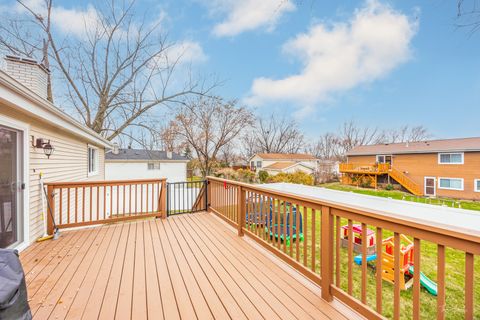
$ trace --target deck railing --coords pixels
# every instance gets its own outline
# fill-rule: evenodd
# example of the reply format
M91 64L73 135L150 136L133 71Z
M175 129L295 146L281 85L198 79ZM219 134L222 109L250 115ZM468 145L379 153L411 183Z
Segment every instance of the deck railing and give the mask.
M67 228L106 223L154 216L161 217L166 217L166 179L150 179L146 180L126 180L104 181L66 182L47 183L48 203L58 228ZM48 233L52 234L54 226L51 215L47 215L47 225Z
M362 173L387 173L390 168L390 164L386 163L373 164L371 163L340 163L339 167L339 171L341 172Z
M480 275L474 272L474 257L480 255L480 236L406 220L363 210L338 204L270 190L254 185L208 177L209 210L237 228L239 236L247 235L288 263L322 288L322 298L329 302L336 298L370 319L394 318L411 318L415 319L432 317L432 312L440 319L451 318L463 317L469 319L480 316L480 309L474 309L474 279L478 283ZM460 259L460 265L456 268L463 268L463 287L451 288L463 298L452 303L446 304L446 250ZM367 262L367 256L371 249L365 240L359 245L354 232L375 237L378 245L373 245L379 256L375 261L375 272L370 268L372 264ZM421 289L421 271L437 281L437 297ZM410 296L400 292L409 287L404 277L409 274L404 268L405 258L414 266L413 277L410 281L414 293ZM391 249L390 254L379 252L384 249L381 240L385 237ZM353 261L358 252L362 254L359 266ZM404 241L412 241L409 246Z

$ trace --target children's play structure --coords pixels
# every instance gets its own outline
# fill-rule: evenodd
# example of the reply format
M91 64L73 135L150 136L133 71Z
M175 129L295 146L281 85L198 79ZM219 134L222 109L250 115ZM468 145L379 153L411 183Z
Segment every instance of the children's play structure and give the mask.
M395 250L394 237L392 236L382 240L382 249L380 253L371 253L375 248L375 236L373 230L368 230L366 238L368 242L367 249L370 249L369 254L367 251L366 261L368 265L374 267L373 262L377 260L380 256L382 260L381 269L376 271L382 273L382 279L394 284L395 273L394 264L394 252ZM400 289L405 290L409 289L413 283L414 266L413 262L414 246L413 242L402 233L400 236L400 271L402 276L400 278ZM437 295L437 284L426 276L424 273L420 272L420 284L432 295ZM361 226L355 224L352 230L354 237L354 251L361 252L362 237ZM348 224L342 227L342 245L348 246ZM362 253L354 257L354 262L360 266L362 263Z
M278 204L275 209L280 211L278 212L274 212L274 205L271 200L265 202L260 199L248 199L246 206L246 224L264 228L265 232L269 234L271 238L280 239L282 242L286 240L286 245L290 245L290 242L297 240L297 209L288 202ZM303 242L303 218L301 213L298 213L298 240ZM283 223L286 216L285 225ZM266 214L268 209L268 218ZM290 231L292 236L290 238ZM285 213L283 211L285 207Z
M361 224L355 224L352 226L353 240L353 251L357 253L362 253L362 240L363 238ZM374 231L370 229L367 229L366 242L367 240L367 254L370 255L375 254L376 250L376 243L375 238ZM341 226L341 243L343 247L348 247L348 225Z

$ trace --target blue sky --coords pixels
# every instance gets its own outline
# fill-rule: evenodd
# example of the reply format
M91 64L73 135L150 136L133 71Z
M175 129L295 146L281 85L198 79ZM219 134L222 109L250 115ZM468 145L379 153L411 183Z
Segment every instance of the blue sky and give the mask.
M296 118L310 138L326 131L334 131L343 121L353 119L363 124L384 127L391 125L398 126L405 124L415 125L424 124L438 138L480 135L478 124L480 116L480 34L469 35L468 29L459 29L455 26L456 6L454 1L402 1L380 1L376 4L388 6L396 14L405 16L417 27L408 44L410 56L380 76L368 81L360 81L350 88L329 93L326 98L312 103L311 112L304 116L297 113L302 104L282 99L267 102L261 105L252 104L259 114L277 113ZM197 66L201 71L215 73L221 78L228 80L218 91L225 96L244 99L250 96L254 79L261 77L280 79L299 73L302 68L302 61L282 51L283 45L298 35L308 33L312 26L319 24L349 23L356 12L370 3L358 1L299 1L291 11L287 10L279 17L274 26L264 25L232 35L215 35L215 27L228 19L228 13L211 7L223 1L212 1L210 6L201 1L172 1L161 6L167 13L169 26L176 37L189 39L199 43L208 59Z
M480 100L480 32L472 35L467 28L456 28L456 1L432 0L417 1L409 0L326 1L314 0L291 1L285 0L169 0L163 1L137 0L137 12L147 11L151 17L161 17L163 27L169 36L169 40L177 43L195 72L202 75L212 74L226 82L215 91L226 98L236 98L253 108L257 114L266 116L273 113L296 119L309 139L328 131L334 131L345 121L354 120L361 124L384 128L406 125L425 125L436 138L479 136ZM89 12L89 2L57 1L65 16L63 27L74 33L76 24L70 20L80 16L77 12Z

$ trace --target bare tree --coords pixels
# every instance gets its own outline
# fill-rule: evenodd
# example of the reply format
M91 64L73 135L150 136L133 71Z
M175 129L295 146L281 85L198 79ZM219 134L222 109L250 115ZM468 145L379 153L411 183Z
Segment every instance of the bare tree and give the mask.
M210 88L206 88L202 82L192 80L191 76L182 84L172 83L181 55L173 58L171 54L173 44L169 43L160 28L160 22L145 16L141 18L134 12L135 0L118 3L114 0L102 2L101 6L96 7L95 21L84 21L85 35L81 37L60 38L59 33L52 30L51 23L55 12L52 0L44 0L41 12L36 8L29 6L26 1L16 0L23 6L30 16L30 21L39 31L34 43L29 44L23 40L21 32L14 29L8 36L1 39L0 44L4 49L28 55L41 55L44 63L49 61L57 75L67 86L66 90L67 101L86 125L110 140L114 139L125 133L127 128L135 128L132 133L148 128L145 120L151 111L160 106L172 106L191 95L204 95ZM2 31L10 28L3 25Z
M253 124L253 115L247 108L238 105L236 101L225 101L219 97L212 97L200 96L185 103L177 115L175 119L177 123L178 133L188 144L192 149L194 154L199 162L199 168L203 176L210 175L214 167L223 148L227 147L239 136L240 132Z
M398 128L394 128L387 130L382 131L377 140L377 143L395 143L412 142L423 141L431 137L431 134L429 133L427 128L421 125L412 127L405 125Z
M338 157L339 151L339 139L335 134L327 132L319 137L317 141L309 145L306 149L307 153L311 154L320 159L330 160L334 159Z
M457 0L457 26L470 28L472 33L477 32L480 28L480 0Z
M273 114L267 119L261 118L257 119L254 130L245 137L244 138L244 145L251 150L252 154L261 152L266 153L296 153L304 148L304 137L297 124L294 120L287 120L285 117L281 118Z
M378 127L367 127L369 126L362 127L352 120L343 123L339 130L338 137L338 145L340 149L340 153L343 155L355 147L361 145L366 145L376 143L382 139L382 135Z

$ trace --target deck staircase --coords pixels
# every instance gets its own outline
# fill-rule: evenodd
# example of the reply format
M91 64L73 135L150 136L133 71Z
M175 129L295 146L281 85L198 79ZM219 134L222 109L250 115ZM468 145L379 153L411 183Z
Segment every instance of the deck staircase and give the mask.
M406 189L413 194L418 196L422 196L424 194L423 193L420 186L414 181L399 170L391 166L388 172L389 175Z

